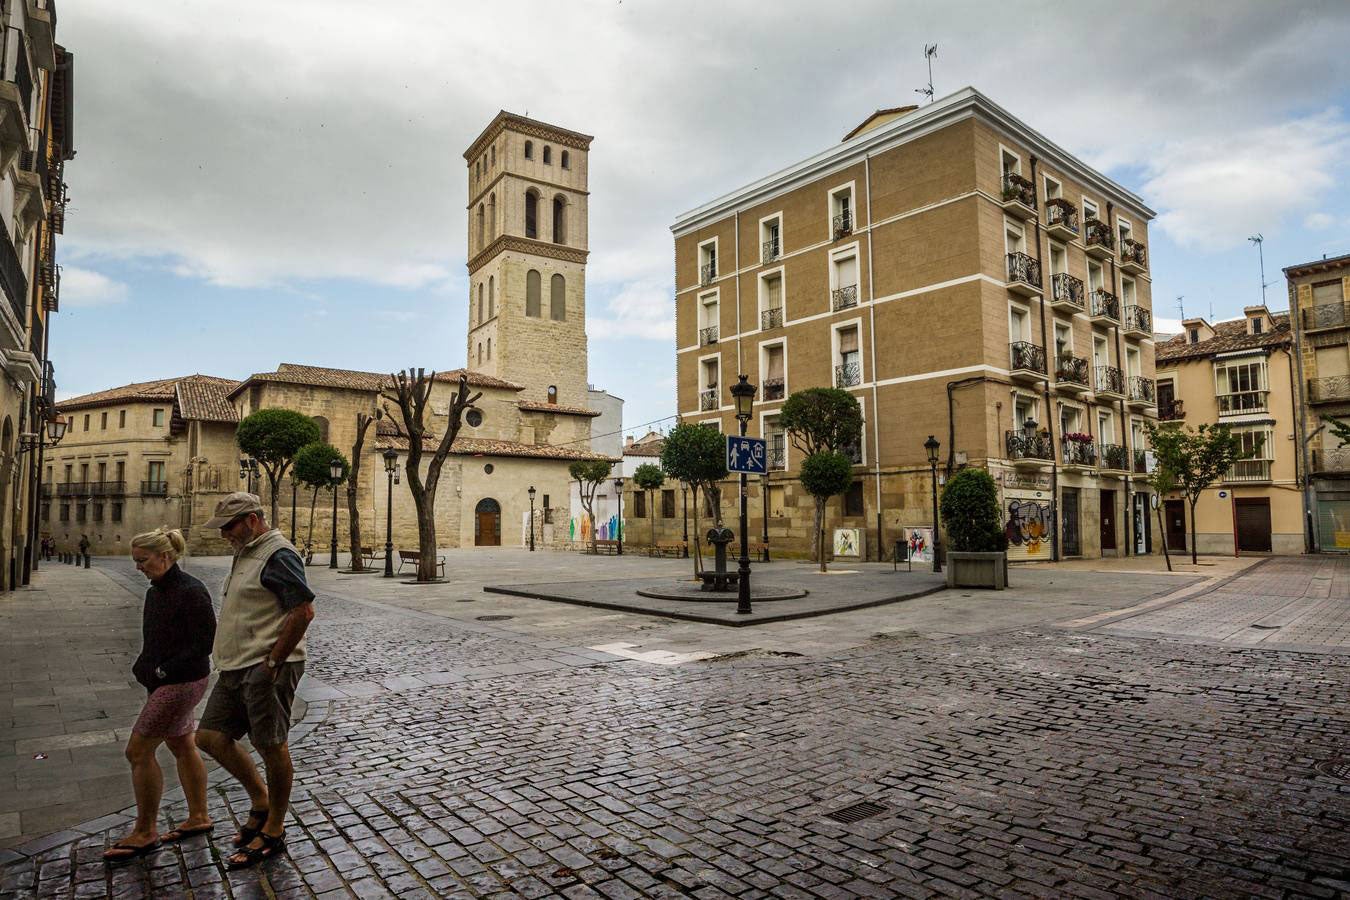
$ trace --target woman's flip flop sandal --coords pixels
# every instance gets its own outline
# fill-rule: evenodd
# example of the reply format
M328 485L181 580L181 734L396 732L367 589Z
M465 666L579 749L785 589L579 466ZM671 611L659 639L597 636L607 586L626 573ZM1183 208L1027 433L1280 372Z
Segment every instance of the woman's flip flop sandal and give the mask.
M264 834L259 835L263 842L262 846L257 848L243 847L230 858L227 863L227 870L235 870L252 867L263 861L287 853L285 834L284 834L275 837ZM242 855L243 859L235 859Z
M105 863L112 866L124 865L136 859L145 857L161 848L161 842L157 840L145 845L132 845L121 842L113 844L103 856ZM131 851L124 854L112 856L107 854L119 850Z

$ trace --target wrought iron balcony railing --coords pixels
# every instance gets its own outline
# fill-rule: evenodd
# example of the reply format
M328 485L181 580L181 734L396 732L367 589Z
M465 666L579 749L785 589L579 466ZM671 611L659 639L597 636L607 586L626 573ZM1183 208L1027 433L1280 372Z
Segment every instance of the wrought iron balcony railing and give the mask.
M1129 305L1124 308L1124 318L1123 323L1126 330L1148 334L1152 332L1152 320L1150 311L1138 305Z
M1318 403L1345 401L1350 400L1350 375L1339 375L1312 379L1308 380L1308 392L1309 402Z
M711 283L717 275L717 267L716 262L710 262L701 266L700 271L700 283L705 285Z
M1185 419L1184 404L1184 400L1176 399L1169 404L1164 404L1159 406L1158 416L1159 420L1166 421L1179 421Z
M1118 298L1112 293L1103 289L1098 289L1092 292L1090 315L1094 318L1105 318L1116 322L1120 322L1120 307Z
M833 227L833 232L836 239L845 235L850 234L853 230L853 219L851 211L845 211L834 216L832 221Z
M1101 467L1106 470L1115 471L1129 471L1129 456L1125 447L1121 445L1101 443L1100 450Z
M20 327L27 327L27 308L28 280L12 239L7 232L0 236L0 283L10 307Z
M1132 452L1132 472L1136 474L1147 474L1147 458L1146 451L1142 449L1134 449Z
M838 311L856 306L858 302L858 292L857 285L851 285L832 290L832 307L834 311Z
M719 335L719 326L714 325L699 329L699 345L704 346L717 343Z
M41 497L45 499L50 499L54 493L54 486L44 482L41 486Z
M700 392L700 410L705 411L716 410L718 407L718 393L715 385Z
M1088 219L1085 223L1085 244L1088 249L1099 248L1109 251L1114 251L1114 238L1108 224L1097 219Z
M1046 355L1044 349L1037 345L1024 341L1010 343L1011 370L1023 370L1035 372L1044 375L1046 371Z
M1312 454L1312 471L1323 473L1343 473L1350 472L1350 445L1337 448L1325 449L1313 449Z
M1097 453L1095 443L1087 441L1066 440L1062 441L1062 461L1064 465L1095 466L1097 461Z
M1069 354L1061 354L1056 359L1056 369L1055 376L1056 382L1079 385L1085 388L1090 387L1089 378L1089 367L1087 359Z
M780 306L761 311L761 319L760 326L763 331L782 326L783 322L783 310Z
M1350 304L1341 302L1311 306L1301 311L1302 325L1305 330L1328 328L1343 327L1350 322Z
M1006 458L1010 460L1040 460L1051 461L1053 457L1053 446L1048 435L1043 433L1028 435L1021 431L1010 431L1005 432L1005 446Z
M1124 395L1124 379L1122 371L1117 367L1106 365L1097 365L1096 370L1096 392Z
M91 496L120 496L126 494L126 488L125 481L105 480L106 481L91 482Z
M57 497L68 497L89 496L89 484L86 482L63 482L56 485Z
M1219 394L1217 397L1220 416L1260 412L1266 412L1268 408L1267 397L1269 391L1259 390Z
M1077 206L1061 198L1054 198L1046 200L1046 225L1049 230L1063 230L1076 235L1080 232Z
M1038 291L1042 288L1042 276L1040 262L1023 252L1018 251L1007 254L1007 282L1014 284L1024 284L1034 288Z
M762 396L764 401L782 400L785 395L785 379L781 378L765 378L762 383Z
M1130 376L1128 380L1128 397L1130 401L1154 405L1156 401L1156 386L1154 380L1143 376Z
M151 481L141 481L141 494L152 496L166 496L168 492L168 481Z
M1065 272L1052 275L1052 303L1057 306L1069 306L1081 311L1084 307L1085 289L1083 281Z
M1271 460L1263 459L1249 459L1236 461L1224 476L1222 481L1229 482L1240 482L1267 481L1271 480Z
M840 388L855 386L861 383L861 368L859 363L854 362L835 365L835 387Z
M781 254L780 244L779 239L775 238L762 243L762 262L767 263L777 260Z
M1033 183L1020 175L1010 172L1003 175L1002 192L1002 198L1005 203L1015 201L1033 209L1037 208L1036 193Z
M767 467L771 470L786 470L786 445L780 437L776 442L771 435L768 450L768 456Z
M1147 255L1146 246L1142 243L1129 238L1123 238L1121 242L1120 253L1123 264L1137 266L1142 269L1147 267Z

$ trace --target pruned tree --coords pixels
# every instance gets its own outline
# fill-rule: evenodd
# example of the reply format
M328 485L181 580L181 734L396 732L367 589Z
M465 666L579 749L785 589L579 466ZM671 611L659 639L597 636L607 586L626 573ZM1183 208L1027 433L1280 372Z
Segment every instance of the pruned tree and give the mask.
M719 430L701 424L681 423L667 436L661 457L661 466L666 475L688 485L693 495L694 507L694 565L696 575L701 569L701 537L699 533L699 510L698 497L700 488L710 497L717 498L720 493L718 482L727 477L725 438Z
M853 479L851 459L839 452L823 450L807 456L801 464L800 479L804 489L815 499L815 535L814 548L819 564L819 569L822 573L827 571L827 560L824 541L824 514L826 504L830 497L841 494L847 490Z
M427 374L424 368L411 368L390 376L391 387L380 396L397 406L402 420L401 431L409 445L406 469L409 490L412 494L418 521L419 547L418 582L435 581L436 555L435 497L443 465L462 426L464 412L481 397L481 392L469 395L467 373L460 373L457 388L448 401L446 426L427 463L425 477L422 473L422 462L425 452L424 441L433 434L428 430L427 419L436 373Z
M609 475L612 470L612 463L606 460L579 460L571 463L568 468L569 476L578 482L580 503L590 522L590 531L589 540L592 554L596 552L596 536L597 526L593 512L594 498L599 486Z
M634 469L633 479L637 486L643 490L647 497L647 508L650 522L651 544L655 548L655 511L651 503L651 492L661 487L665 480L665 474L657 464L645 463Z
M311 502L305 552L306 562L312 556L314 523L317 499L320 489L330 487L336 491L336 485L331 478L330 465L333 459L339 459L343 464L343 480L346 480L350 471L350 464L336 448L327 443L317 441L301 448L294 456L294 475L297 481L312 489Z
M846 391L833 388L811 388L791 394L784 403L779 417L780 425L789 436L793 444L807 459L822 454L837 454L859 444L862 432L862 410L854 396ZM816 538L812 543L814 553L824 569L824 544L823 533L827 499L832 495L815 493L803 483L803 487L814 497Z
M359 478L365 435L370 425L384 417L384 410L377 406L372 413L358 412L356 418L356 436L352 449L350 476L347 481L346 495L349 518L349 527L351 570L356 571L364 571L364 557L362 553L361 531L358 500Z
M322 440L320 428L312 419L296 411L278 408L269 408L256 411L243 419L236 428L236 442L243 452L257 460L266 475L270 491L270 522L275 526L277 519L277 487L299 450L306 445Z
M1165 525L1162 498L1176 490L1176 480L1175 473L1156 457L1156 450L1154 470L1148 474L1147 483L1152 490L1157 502L1156 512L1158 521L1158 527L1168 572L1173 571L1170 556Z
M1260 448L1244 451L1239 437L1233 434L1229 426L1204 423L1194 430L1177 422L1161 426L1146 420L1145 427L1159 467L1168 468L1175 482L1175 487L1188 502L1190 514L1190 536L1192 563L1198 564L1196 507L1203 492L1221 478L1236 462L1253 457Z

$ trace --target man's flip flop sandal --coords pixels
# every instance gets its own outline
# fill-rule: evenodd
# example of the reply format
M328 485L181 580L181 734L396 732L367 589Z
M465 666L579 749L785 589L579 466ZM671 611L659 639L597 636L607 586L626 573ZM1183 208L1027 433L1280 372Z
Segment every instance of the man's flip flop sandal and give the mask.
M176 843L198 835L210 834L214 831L215 825L210 825L187 828L176 828L163 834L160 839L162 843Z
M259 834L264 844L257 848L243 847L231 856L243 855L243 859L238 860L231 858L227 863L227 870L235 870L247 868L254 866L261 862L286 853L286 839L284 834L275 837L264 834Z
M259 834L269 814L269 810L265 809L260 810L250 809L245 823L239 827L239 832L232 844L237 847L243 847L252 842ZM255 826L248 824L255 821L259 824Z
M103 856L105 863L111 866L117 866L126 864L136 859L144 857L160 849L161 841L155 841L145 845L132 845L121 842L113 844ZM113 856L107 854L117 850L131 851L124 854Z

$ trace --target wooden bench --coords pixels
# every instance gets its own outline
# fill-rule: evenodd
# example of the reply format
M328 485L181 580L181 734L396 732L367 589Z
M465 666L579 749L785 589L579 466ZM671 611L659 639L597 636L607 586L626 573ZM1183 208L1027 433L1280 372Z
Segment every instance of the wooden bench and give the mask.
M760 557L768 548L768 543L752 541L749 544L749 555L752 560ZM729 546L729 559L732 558L738 559L740 554L740 546L739 543Z
M594 552L597 554L607 554L612 555L617 554L620 542L616 540L596 540L594 543Z
M659 556L668 556L683 557L687 551L687 543L682 541L665 541L657 542L653 547L649 548L649 555L654 557Z
M360 554L364 562L369 565L373 565L377 560L377 556L373 547L360 547Z
M399 549L397 552L399 556L399 570L400 574L405 564L411 563L416 567L420 565L421 556L420 551L414 551ZM440 572L440 578L445 578L445 556L438 557L436 565Z

